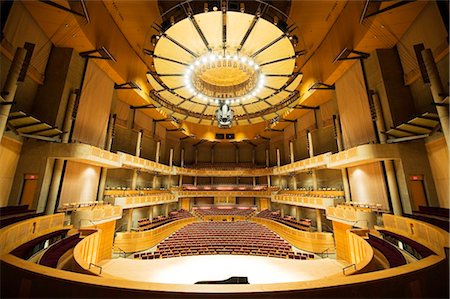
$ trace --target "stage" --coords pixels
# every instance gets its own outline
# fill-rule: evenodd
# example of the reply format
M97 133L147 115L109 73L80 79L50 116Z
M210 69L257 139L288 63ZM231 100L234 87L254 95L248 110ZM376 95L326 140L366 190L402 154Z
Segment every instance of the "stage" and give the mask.
M199 281L224 280L232 276L242 276L247 277L250 284L282 283L289 282L315 280L342 273L343 264L333 259L298 260L242 255L201 255L151 260L144 260L120 258L108 260L101 263L103 273L130 280L159 283L192 284Z

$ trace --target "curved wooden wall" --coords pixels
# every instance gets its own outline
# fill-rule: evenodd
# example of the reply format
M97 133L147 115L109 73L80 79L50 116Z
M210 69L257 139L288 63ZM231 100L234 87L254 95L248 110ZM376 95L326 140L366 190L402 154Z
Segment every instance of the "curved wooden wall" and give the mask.
M331 298L340 297L412 297L416 296L427 297L447 296L448 289L444 289L447 279L442 274L448 273L448 261L442 251L437 255L433 255L418 261L399 267L362 274L335 276L319 280L300 282L270 284L240 285L181 285L141 282L115 278L86 275L50 268L20 259L2 251L0 258L0 275L2 286L9 285L2 289L2 296L7 297L31 297L35 296L48 297L122 297L147 298L153 295L162 298L210 298L212 293L221 298L266 298L309 297ZM448 247L448 234L438 230L435 232L444 234L438 237L436 246ZM418 231L416 240L427 238ZM12 225L9 229L15 230L23 225L19 224ZM433 226L423 223L419 223L428 229L434 230ZM0 240L6 240L3 229L0 233ZM56 223L50 229L55 230L60 226ZM18 246L25 241L16 242L14 246ZM25 283L28 287L24 288Z
M4 227L0 231L0 256L9 252L21 245L31 240L46 234L63 228L64 220L64 213L55 214L32 218L15 224Z
M140 232L121 232L117 233L114 243L114 251L116 252L123 251L128 253L132 252L141 251L152 247L156 245L171 234L176 231L187 225L196 221L195 217L177 220L169 223L158 227L154 229Z
M335 252L335 248L334 241L332 233L320 232L308 232L295 229L281 223L268 219L260 218L256 217L251 220L265 226L279 235L294 246L301 249L312 252L317 253L321 253L328 249L328 252Z

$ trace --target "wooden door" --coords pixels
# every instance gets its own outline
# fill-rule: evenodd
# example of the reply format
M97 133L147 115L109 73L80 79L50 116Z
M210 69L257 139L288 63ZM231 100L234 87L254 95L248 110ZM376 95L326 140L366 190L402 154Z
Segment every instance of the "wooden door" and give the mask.
M35 194L37 187L37 176L33 175L25 175L24 182L21 195L20 201L20 205L28 205L29 209L33 209L33 203Z
M419 179L410 179L410 187L411 195L412 207L414 211L418 211L419 210L419 206L428 206L427 200L423 178Z

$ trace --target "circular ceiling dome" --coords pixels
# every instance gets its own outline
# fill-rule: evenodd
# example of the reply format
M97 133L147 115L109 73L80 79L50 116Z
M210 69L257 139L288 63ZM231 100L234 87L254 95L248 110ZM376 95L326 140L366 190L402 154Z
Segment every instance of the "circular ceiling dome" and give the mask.
M154 90L150 94L151 98L159 104L163 110L177 119L210 125L215 119L215 113L221 102L227 101L233 110L236 124L256 123L269 120L283 113L299 97L296 89L301 81L301 73L296 71L295 61L298 55L291 40L293 36L286 30L282 30L274 24L259 16L240 12L228 11L213 11L188 16L175 23L166 30L155 35L157 41L152 53L154 69L147 74L148 79Z
M260 73L259 66L252 60L244 56L237 56L209 54L199 58L186 70L184 83L188 90L201 99L210 102L217 100L228 100L233 103L238 103L242 100L248 99L251 95L259 92L262 88L264 84L264 75Z

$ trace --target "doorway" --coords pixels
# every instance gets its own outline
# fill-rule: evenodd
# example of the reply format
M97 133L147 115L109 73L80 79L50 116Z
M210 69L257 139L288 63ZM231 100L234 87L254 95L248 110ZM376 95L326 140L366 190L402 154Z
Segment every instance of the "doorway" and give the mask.
M419 206L428 206L424 181L424 179L423 175L413 175L415 176L410 176L410 182L411 200L413 211L417 211L419 210Z
M38 176L34 174L27 174L24 176L24 180L20 201L20 205L28 205L28 209L32 209L33 205L34 197L36 192L37 186L37 182Z

